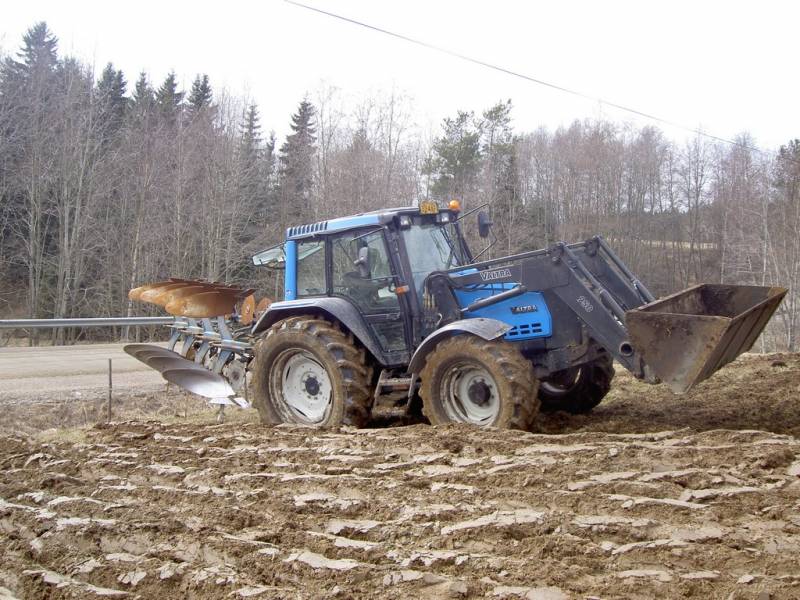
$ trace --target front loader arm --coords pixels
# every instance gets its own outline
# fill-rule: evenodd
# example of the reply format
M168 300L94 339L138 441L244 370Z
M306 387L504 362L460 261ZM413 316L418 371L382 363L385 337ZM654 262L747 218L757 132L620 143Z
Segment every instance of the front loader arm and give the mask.
M642 358L631 345L625 323L625 312L646 303L653 295L626 269L620 269L621 262L600 237L583 243L570 245L560 243L546 249L476 264L467 273L463 267L458 272L449 274L453 287L458 288L491 284L514 283L514 288L478 301L484 307L527 290L553 293L574 313L585 326L591 336L638 378L646 377Z
M449 273L450 284L455 289L471 286L474 290L489 283L513 283L521 288L553 294L584 326L589 335L635 376L651 383L663 381L676 393L685 392L751 347L786 294L786 289L781 287L700 284L658 301L599 236L576 244L558 243L550 248L474 264ZM489 289L487 298L474 303L484 307L494 302Z

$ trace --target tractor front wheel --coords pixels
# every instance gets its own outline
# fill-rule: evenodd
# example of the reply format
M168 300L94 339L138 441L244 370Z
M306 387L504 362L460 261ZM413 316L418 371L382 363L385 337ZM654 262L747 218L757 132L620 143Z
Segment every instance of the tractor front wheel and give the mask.
M487 341L472 335L459 335L441 343L428 355L425 366L420 374L421 383L420 392L423 402L423 412L433 425L455 422L461 422L485 427L489 426L525 430L530 427L538 410L537 381L533 374L532 366L516 348L504 341Z
M364 351L356 346L352 338L330 322L313 316L289 317L273 325L254 347L254 359L250 368L252 375L253 404L258 409L262 422L273 424L294 423L322 426L352 425L358 427L364 426L369 419L371 399L369 384L372 370L367 364Z

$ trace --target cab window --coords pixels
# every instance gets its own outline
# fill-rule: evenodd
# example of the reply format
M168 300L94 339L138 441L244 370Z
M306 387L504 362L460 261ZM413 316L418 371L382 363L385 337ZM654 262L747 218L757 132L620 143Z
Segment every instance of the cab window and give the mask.
M317 296L326 294L325 259L325 240L307 240L298 242L297 265L297 297Z
M433 271L444 271L459 266L462 262L460 254L449 232L442 226L431 223L415 226L402 232L411 268L414 286L421 298L423 291L423 283L426 277Z
M334 294L349 297L365 312L371 313L397 310L399 306L398 298L394 291L395 283L392 273L388 254L382 231L370 232L350 232L332 238L332 250L333 290Z
M388 351L407 350L403 320L400 314L400 306L386 244L381 230L366 233L362 230L332 237L331 244L332 259L333 294L350 299L365 317L381 346Z

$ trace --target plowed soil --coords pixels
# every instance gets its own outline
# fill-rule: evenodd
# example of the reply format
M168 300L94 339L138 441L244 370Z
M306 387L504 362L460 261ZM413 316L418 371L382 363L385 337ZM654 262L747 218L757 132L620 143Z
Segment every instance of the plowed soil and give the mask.
M104 415L102 395L72 401L12 397L2 401L5 416L0 446L0 598L85 598L122 595L144 598L643 598L800 598L800 439L800 358L794 355L746 356L683 398L619 374L610 397L589 416L575 417L559 414L541 418L536 433L411 425L385 418L374 428L330 430L263 426L246 410L231 414L232 422L219 425L202 404L174 393L154 392L115 398L115 423L91 424Z

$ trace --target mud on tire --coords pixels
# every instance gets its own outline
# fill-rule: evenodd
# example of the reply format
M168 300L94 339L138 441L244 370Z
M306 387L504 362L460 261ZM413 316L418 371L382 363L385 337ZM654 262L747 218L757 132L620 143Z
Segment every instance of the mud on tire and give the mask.
M373 370L367 363L365 352L356 345L351 335L344 333L334 324L324 319L311 316L298 316L285 319L274 324L255 344L253 361L249 369L252 373L252 390L253 404L259 412L261 421L268 424L291 423L301 423L322 426L337 426L342 424L363 427L369 419L372 399L369 384ZM302 356L308 365L327 376L330 390L330 402L325 414L316 419L309 419L293 408L293 403L287 403L282 386L288 362L294 356Z
M425 366L420 373L421 384L420 392L423 402L423 412L433 425L455 422L465 422L481 426L528 430L538 411L537 387L539 381L534 377L532 366L517 349L510 344L501 340L487 341L472 335L459 335L440 343L427 357ZM481 403L486 401L481 395L481 378L486 379L488 374L493 402L497 401L497 409L491 416L481 411ZM477 402L477 410L463 409L465 402ZM488 415L484 419L469 418L470 413L474 416ZM463 398L474 395L478 398Z
M543 412L551 412L562 411L573 414L584 414L589 412L600 403L610 390L611 382L614 376L613 359L608 353L602 356L584 365L553 374L553 377L540 383L538 394Z

